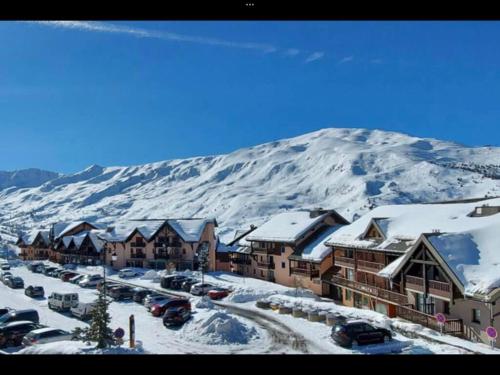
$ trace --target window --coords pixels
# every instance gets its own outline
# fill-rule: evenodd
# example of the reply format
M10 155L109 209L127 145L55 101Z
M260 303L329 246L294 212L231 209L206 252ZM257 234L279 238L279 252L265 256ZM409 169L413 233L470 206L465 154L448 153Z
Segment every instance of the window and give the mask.
M264 277L264 273L261 269L260 274L261 275L259 276Z
M352 298L352 292L350 290L346 290L345 293L345 299L347 300L351 300Z
M480 323L480 310L478 309L472 309L472 322L476 323Z
M445 301L444 300L443 306L443 310L444 314L450 314L450 307L449 302Z
M282 254L285 253L285 246L283 245L281 245L281 252Z
M281 266L283 269L287 267L286 266L285 262L281 262Z
M347 279L353 281L354 281L354 270L350 269L347 269Z

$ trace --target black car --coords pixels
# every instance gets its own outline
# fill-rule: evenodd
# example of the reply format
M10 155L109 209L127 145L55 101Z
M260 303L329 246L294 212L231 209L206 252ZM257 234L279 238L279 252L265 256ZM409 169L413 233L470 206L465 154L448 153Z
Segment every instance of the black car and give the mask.
M37 268L43 264L41 263L30 263L29 265L28 263L27 269L32 272L35 272L35 268Z
M31 271L35 273L43 273L44 269L45 266L42 264L36 264L32 267Z
M27 321L17 321L5 325L0 327L0 348L13 347L20 346L25 335L30 332L37 329L44 328L45 326L33 322Z
M11 268L9 264L7 263L5 263L1 265L1 270L10 270Z
M181 286L181 289L184 291L189 293L191 289L192 285L193 285L200 282L198 281L200 280L189 278L183 282Z
M332 339L341 346L351 348L356 347L359 345L364 345L388 342L388 341L392 340L392 335L390 331L384 328L375 327L364 321L345 321L347 322L340 323L333 327L332 332Z
M144 300L145 297L153 293L154 293L154 291L145 289L136 289L135 291L134 289L133 301L139 303L143 304Z
M24 310L11 310L5 314L0 317L0 326L13 322L18 321L31 321L35 323L39 323L39 316L37 311L33 309L26 309Z
M112 288L108 291L108 295L112 298L116 300L131 299L133 298L134 294L133 288L132 288L128 286L120 286Z
M182 283L188 280L188 278L184 276L178 276L173 279L172 280L170 284L170 288L176 290L180 290L182 286Z
M24 288L24 283L23 279L17 276L11 278L9 278L5 284L11 288Z
M29 285L31 286L26 287L25 291L25 295L26 295L33 298L38 297L44 297L44 288L41 286L35 286Z
M183 307L173 307L168 309L165 313L163 317L163 323L165 327L180 325L184 324L188 320L189 320L191 316L191 311Z
M164 288L170 288L171 282L178 276L172 275L167 275L169 276L165 276L161 277L160 282L161 287Z
M12 311L12 309L8 307L4 308L0 308L0 317L1 317L10 311Z

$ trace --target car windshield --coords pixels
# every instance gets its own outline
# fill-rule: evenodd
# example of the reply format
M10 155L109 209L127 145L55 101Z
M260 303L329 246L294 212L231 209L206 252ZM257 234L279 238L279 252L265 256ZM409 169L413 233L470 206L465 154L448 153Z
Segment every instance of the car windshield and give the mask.
M0 324L4 323L10 319L13 315L14 314L5 313L7 314L2 315L0 318Z

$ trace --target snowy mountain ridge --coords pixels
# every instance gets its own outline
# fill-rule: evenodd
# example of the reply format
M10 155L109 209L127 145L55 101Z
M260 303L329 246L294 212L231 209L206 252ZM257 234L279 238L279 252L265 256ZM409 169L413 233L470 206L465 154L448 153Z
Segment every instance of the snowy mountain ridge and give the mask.
M415 137L395 132L376 130L341 128L328 128L296 137L245 148L223 155L178 159L126 167L104 167L93 165L78 173L67 175L58 175L33 187L0 189L0 236L11 239L18 231L47 226L56 221L82 219L106 224L114 221L147 218L188 217L215 217L219 224L219 233L223 239L229 239L236 229L254 224L259 225L271 215L290 209L320 207L336 209L349 220L368 211L371 206L384 204L423 202L500 195L500 182L498 178L500 151L499 147L469 147L450 142Z

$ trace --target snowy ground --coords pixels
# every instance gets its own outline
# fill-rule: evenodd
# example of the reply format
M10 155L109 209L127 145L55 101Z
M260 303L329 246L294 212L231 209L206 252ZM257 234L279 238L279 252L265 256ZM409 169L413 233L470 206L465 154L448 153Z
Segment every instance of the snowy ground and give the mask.
M473 343L430 330L418 325L387 317L376 312L340 306L329 300L322 299L305 290L299 290L264 281L221 272L205 275L205 282L232 288L232 293L217 306L184 292L174 292L190 297L193 308L193 318L180 328L171 330L163 327L161 319L152 317L143 306L133 302L113 302L110 306L113 329L121 327L128 333L128 318L133 313L136 321L136 338L141 342L143 353L321 353L344 354L372 354L398 352L405 354L466 354L472 351L484 353L500 353L498 350L492 351L486 345ZM255 308L255 301L263 298L276 302L305 306L322 311L338 312L348 317L367 319L377 325L389 328L396 328L408 335L394 332L394 340L391 344L366 347L358 350L343 349L330 339L331 328L325 324L279 314L274 311ZM46 300L34 300L25 296L22 289L13 290L0 283L0 305L16 308L35 308L39 311L41 323L68 330L86 324L66 314L61 314L48 309ZM43 285L48 296L52 291L78 292L81 301L93 301L97 296L95 289L87 289L39 274L32 273L24 267L15 267L11 272L24 278L26 285ZM125 280L134 285L162 290L158 282L136 278ZM88 349L74 344L67 347L63 352L80 351L93 353ZM78 270L87 273L102 273L102 267L85 267ZM26 350L31 353L41 350L58 350L55 344L52 348ZM122 281L114 272L108 272L108 278ZM423 338L412 338L417 331L433 340ZM296 341L300 341L299 346L291 345Z

